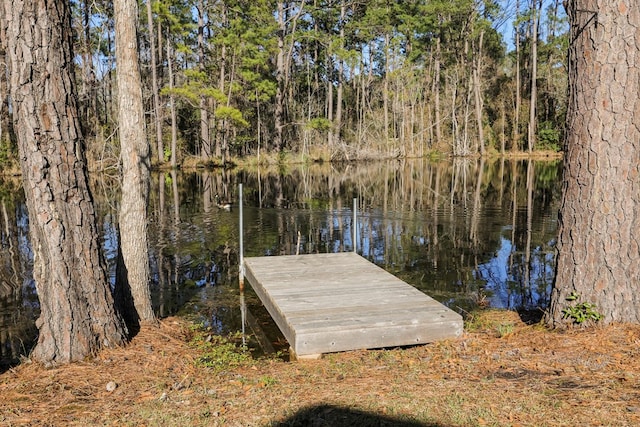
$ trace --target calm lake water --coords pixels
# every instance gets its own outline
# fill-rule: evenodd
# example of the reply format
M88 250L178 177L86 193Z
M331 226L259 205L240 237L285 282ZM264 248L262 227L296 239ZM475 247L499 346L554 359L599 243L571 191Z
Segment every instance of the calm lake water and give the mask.
M352 251L354 226L357 231L356 249L361 255L462 314L478 306L542 311L547 306L555 265L555 241L561 185L561 162L458 159L435 163L419 160L340 165L313 165L276 171L171 172L154 175L151 190L149 231L150 235L154 306L160 316L181 314L210 326L219 334L234 333L242 329L238 277L239 218L237 206L239 182L243 184L245 256ZM0 359L5 363L14 360L30 348L36 334L34 322L38 314L38 302L31 274L32 255L28 240L28 219L21 188L14 182L0 181L0 263ZM102 175L92 182L98 209L106 256L112 271L117 248L117 180ZM250 288L243 299L254 324L247 337L250 346L258 346L251 332L260 328L272 342L283 344L281 335ZM232 202L231 211L219 208L216 199ZM357 199L358 218L353 224L353 198Z

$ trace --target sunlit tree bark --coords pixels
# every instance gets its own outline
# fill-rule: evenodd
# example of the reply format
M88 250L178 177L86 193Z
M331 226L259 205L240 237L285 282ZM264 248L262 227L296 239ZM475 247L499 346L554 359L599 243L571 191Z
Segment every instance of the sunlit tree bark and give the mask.
M547 321L552 326L563 325L563 310L584 302L594 304L606 322L621 321L640 322L640 294L637 289L640 282L640 141L640 97L640 12L635 1L568 0L567 7L571 27L569 61L569 109L567 119L568 130L557 264L557 274ZM573 292L578 296L574 301L566 300Z
M8 105L9 96L8 80L8 70L6 54L6 30L4 25L0 25L0 147L6 147L9 145L10 137L9 131L10 127L10 115ZM4 8L0 8L0 23L3 23Z
M126 283L118 283L120 290L129 288L135 308L137 318L133 318L131 313L127 313L128 320L147 322L155 322L155 316L151 305L149 256L147 230L147 203L149 187L150 150L146 135L140 73L138 62L136 23L138 19L138 9L136 0L114 0L116 35L116 50L119 120L119 132L123 173L122 184L122 196L119 225L120 229L120 247L126 271Z
M41 313L37 322L39 337L31 358L49 364L64 363L81 360L102 348L122 344L125 339L125 328L116 313L101 253L93 202L89 189L73 77L73 60L70 4L65 0L42 1L28 0L16 0L3 3L7 29L6 36L13 115L18 141L24 189L29 212L31 242L34 254L33 273L40 302Z

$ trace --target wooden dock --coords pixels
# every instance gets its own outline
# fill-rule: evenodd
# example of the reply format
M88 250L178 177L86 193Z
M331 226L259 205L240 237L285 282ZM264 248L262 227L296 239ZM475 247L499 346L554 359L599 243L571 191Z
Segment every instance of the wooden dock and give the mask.
M460 336L463 329L462 317L430 297L355 253L343 253L260 257L244 258L244 274L296 354L301 356L360 349L368 349L422 344L438 340Z

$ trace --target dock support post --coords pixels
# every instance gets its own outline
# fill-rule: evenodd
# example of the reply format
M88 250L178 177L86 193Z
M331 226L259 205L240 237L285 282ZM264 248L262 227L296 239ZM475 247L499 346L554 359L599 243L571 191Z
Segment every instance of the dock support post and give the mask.
M244 290L244 271L243 238L243 197L242 185L241 182L238 186L238 191L239 221L239 287L241 292L245 291Z
M357 198L353 198L353 222L352 226L353 230L353 252L357 254Z

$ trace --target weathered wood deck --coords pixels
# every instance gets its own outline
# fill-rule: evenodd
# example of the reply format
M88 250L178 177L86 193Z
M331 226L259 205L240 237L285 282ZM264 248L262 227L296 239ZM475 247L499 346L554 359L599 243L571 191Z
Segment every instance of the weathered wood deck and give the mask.
M359 349L367 349L421 344L459 336L463 328L461 316L423 293L355 253L303 255L244 258L244 274L297 355L301 356Z

